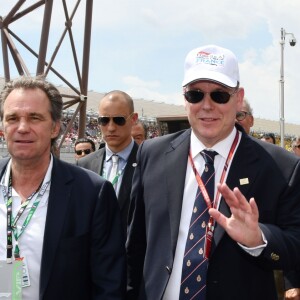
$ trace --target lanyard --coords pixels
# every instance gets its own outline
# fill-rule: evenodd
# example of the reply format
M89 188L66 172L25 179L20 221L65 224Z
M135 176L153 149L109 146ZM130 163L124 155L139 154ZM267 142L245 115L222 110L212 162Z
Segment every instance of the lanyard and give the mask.
M127 163L125 163L125 164L122 168L122 169L118 171L116 175L111 182L113 186L117 183L119 179L122 175L123 174ZM105 167L105 171L103 175L102 174L103 178L108 179L107 176L106 172L106 168Z
M3 189L3 193L5 201L7 208L7 262L10 263L12 262L12 247L13 249L12 240L12 233L15 237L16 243L14 254L14 258L20 258L19 253L18 240L25 230L29 223L40 202L40 201L44 194L50 182L49 181L42 185L43 181L42 181L37 190L32 193L22 204L15 218L13 218L12 213L12 180L10 175L9 182L8 192L6 193L4 186ZM17 223L26 208L31 200L38 192L38 194L24 222L19 233L17 231Z
M111 182L113 186L118 182L118 180L123 173L125 168L126 164L122 167L121 171L120 169L114 178L113 178L112 182Z
M203 182L199 173L196 168L190 150L189 157L193 171L195 175L197 182L208 208L218 208L219 203L220 199L220 193L218 190L214 201L212 202L208 194L205 186ZM205 248L204 254L206 258L209 258L211 248L211 244L213 236L215 226L215 220L210 216L206 229L205 244L204 248ZM228 168L229 165L231 161L236 148L238 142L239 132L237 131L229 152L226 160L221 176L220 181L221 185L224 181Z

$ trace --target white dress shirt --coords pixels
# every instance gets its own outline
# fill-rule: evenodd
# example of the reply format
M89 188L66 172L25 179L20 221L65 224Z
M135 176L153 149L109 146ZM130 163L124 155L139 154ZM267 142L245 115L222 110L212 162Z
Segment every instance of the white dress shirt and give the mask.
M41 197L40 202L29 223L25 230L19 239L18 243L20 251L20 256L26 258L30 281L30 286L22 288L22 300L35 300L39 299L39 293L40 271L42 251L44 235L45 224L47 212L48 199L50 190L50 184L49 184L43 196ZM6 251L7 237L7 228L6 224L7 218L7 207L4 200L3 187L8 191L9 180L11 169L11 159L8 164L5 172L0 182L0 260L6 260L7 253ZM12 217L16 216L21 206L21 198L12 187L12 196L13 200L12 205ZM18 232L19 232L37 196L37 193L31 200L18 221L17 226ZM52 154L50 162L43 184L50 182L53 163ZM15 240L13 235L13 244L15 247Z
M188 159L186 174L181 215L178 237L172 272L164 295L163 300L174 300L179 299L182 268L184 253L191 217L198 185L189 160ZM236 134L236 129L235 127L229 136L215 145L211 150L218 152L214 159L215 175L215 194L216 192L216 186L220 181L221 176L227 157ZM195 166L201 176L204 169L205 162L200 152L205 149L208 149L199 140L192 131L191 134L191 144L190 149ZM226 175L229 173L230 165L229 165ZM240 134L238 144L241 136ZM226 182L226 177L224 181Z

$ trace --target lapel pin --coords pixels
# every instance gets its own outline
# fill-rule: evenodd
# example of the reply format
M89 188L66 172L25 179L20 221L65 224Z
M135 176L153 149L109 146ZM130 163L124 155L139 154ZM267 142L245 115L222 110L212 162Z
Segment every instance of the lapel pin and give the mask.
M133 163L132 165L133 167L137 167L137 163Z
M249 184L249 179L247 178L243 178L238 181L240 181L240 185L245 185Z

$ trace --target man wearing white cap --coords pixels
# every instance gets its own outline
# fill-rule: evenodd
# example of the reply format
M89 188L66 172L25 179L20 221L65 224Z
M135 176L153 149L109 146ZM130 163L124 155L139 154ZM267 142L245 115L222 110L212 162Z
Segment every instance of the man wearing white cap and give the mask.
M214 45L208 45L191 51L186 57L183 90L186 108L191 129L154 139L145 141L140 147L137 157L137 166L134 174L127 243L128 267L128 284L127 299L172 300L196 299L200 300L277 300L273 269L293 268L300 260L300 160L280 147L276 148L251 137L236 122L236 113L241 110L244 93L244 89L239 86L239 72L237 59L231 51Z

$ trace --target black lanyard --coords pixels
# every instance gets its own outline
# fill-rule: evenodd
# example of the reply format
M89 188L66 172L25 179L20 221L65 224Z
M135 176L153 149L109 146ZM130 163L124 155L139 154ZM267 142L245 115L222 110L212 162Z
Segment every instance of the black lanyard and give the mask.
M35 211L50 182L45 183L42 187L43 179L42 181L36 191L35 191L27 198L25 202L23 202L15 218L13 220L12 211L12 179L10 174L8 190L6 194L4 186L3 191L4 198L7 208L7 262L10 263L12 262L12 251L13 247L12 242L12 234L14 234L16 242L14 257L19 259L19 253L18 240L31 220L31 218ZM22 226L20 233L18 234L16 230L17 224L18 221L31 200L38 192L38 195L29 212Z

